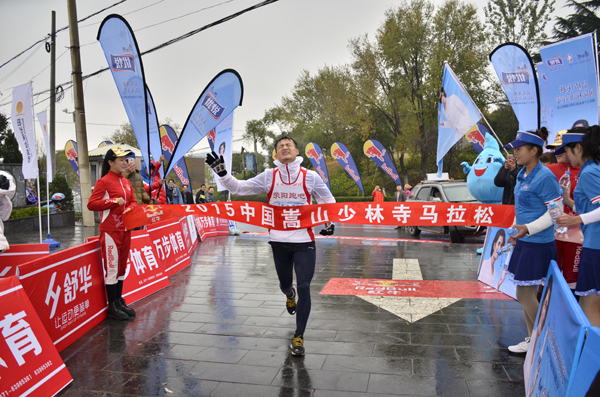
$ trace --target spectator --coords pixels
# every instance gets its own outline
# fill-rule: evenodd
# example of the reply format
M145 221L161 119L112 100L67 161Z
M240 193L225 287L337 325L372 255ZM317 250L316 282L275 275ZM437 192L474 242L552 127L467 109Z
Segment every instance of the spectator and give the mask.
M143 179L140 173L136 168L135 161L135 154L132 152L128 152L130 153L126 156L127 162L127 169L123 172L123 176L130 181L133 188L134 195L138 205L147 204L151 203L151 199L145 189Z
M9 219L12 211L12 202L11 200L15 193L16 189L16 185L11 175L4 171L0 171L0 252L5 251L9 249L9 245L4 233L4 229L3 222Z
M213 196L214 190L213 186L209 187L205 198L205 203L208 203L215 202L215 200Z
M196 194L196 203L204 203L206 202L205 197L206 184L202 184L200 188Z
M394 201L398 202L402 202L406 201L406 193L403 191L402 186L403 185L398 185L397 184L396 191L394 194Z
M404 189L406 192L406 198L408 199L409 195L410 197L412 186L409 184L405 184Z
M167 204L167 198L164 185L166 179L161 179L160 173L158 171L160 168L160 162L150 163L150 172L151 176L150 180L152 185L145 185L148 195L151 187L152 191L151 197L161 205Z
M375 188L372 193L373 201L376 202L384 202L384 196L379 184L375 185Z
M167 190L166 194L169 200L169 204L183 204L183 201L181 192L175 184L174 180L170 178L167 186L166 189Z
M516 163L513 155L509 153L504 165L498 172L494 180L494 184L498 187L503 189L502 204L510 205L514 205L515 202L514 197L514 189L517 181L517 177L522 167Z
M539 158L542 164L542 165L547 166L558 163L557 162L557 159L555 155L549 152L545 153Z
M194 204L194 197L192 193L193 192L188 191L188 185L184 185L182 189L184 190L182 192L183 204Z

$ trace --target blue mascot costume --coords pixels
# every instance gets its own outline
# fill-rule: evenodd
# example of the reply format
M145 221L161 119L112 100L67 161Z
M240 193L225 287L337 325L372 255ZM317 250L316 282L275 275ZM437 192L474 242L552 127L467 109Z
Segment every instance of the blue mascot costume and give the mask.
M505 159L500 150L497 142L491 134L486 134L484 148L474 162L472 167L466 162L461 163L464 173L467 173L467 186L470 192L478 201L488 204L501 204L502 200L503 188L498 188L494 183L494 179L498 172L504 165Z

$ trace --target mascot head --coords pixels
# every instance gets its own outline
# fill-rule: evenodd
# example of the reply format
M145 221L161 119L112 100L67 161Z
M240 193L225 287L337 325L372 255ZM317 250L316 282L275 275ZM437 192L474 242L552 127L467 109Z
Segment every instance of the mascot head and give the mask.
M494 179L501 167L504 166L505 159L499 149L499 146L492 134L486 134L485 141L485 145L483 151L479 154L468 173L467 180L467 186L472 195L478 200L484 203L495 203L500 204L502 200L503 189L495 186Z

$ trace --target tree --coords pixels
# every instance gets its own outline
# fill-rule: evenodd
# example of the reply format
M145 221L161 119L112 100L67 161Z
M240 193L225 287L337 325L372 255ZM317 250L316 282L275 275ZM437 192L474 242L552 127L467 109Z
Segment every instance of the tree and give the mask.
M511 42L519 44L530 52L538 48L541 43L545 41L548 37L545 31L546 24L551 21L551 15L554 11L555 0L489 0L484 10L485 17L492 44L495 46L507 42Z
M3 158L3 163L10 163L21 164L23 159L20 151L18 142L12 130L8 129L8 119L4 114L0 113L0 158Z
M558 40L562 40L593 32L600 29L600 18L598 14L600 11L600 0L579 1L571 0L567 0L566 6L574 9L574 13L564 17L557 17L553 30L553 37Z
M139 148L138 145L137 140L134 133L130 123L123 123L121 126L108 136L103 137L103 139L108 140L116 144L126 144L135 148Z

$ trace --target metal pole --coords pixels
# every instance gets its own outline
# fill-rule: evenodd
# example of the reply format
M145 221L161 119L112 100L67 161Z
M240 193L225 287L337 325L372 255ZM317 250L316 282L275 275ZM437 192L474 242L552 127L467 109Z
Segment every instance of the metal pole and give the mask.
M83 90L78 29L77 20L77 13L75 0L67 0L70 40L70 46L72 69L72 75L74 99L75 108L74 112L76 132L76 137L78 148L78 155L82 204L82 210L83 226L95 227L93 212L87 209L87 204L91 195L91 185L87 139Z
M56 153L55 126L55 112L56 94L55 77L56 47L55 43L56 35L56 12L52 10L51 31L51 50L50 54L51 58L50 79L50 115L49 130L50 152L53 177L56 172L56 158L55 151Z
M41 207L41 196L40 192L39 175L39 171L36 179L37 183L38 201L38 207L39 223L39 227L40 245L42 242L42 226Z

